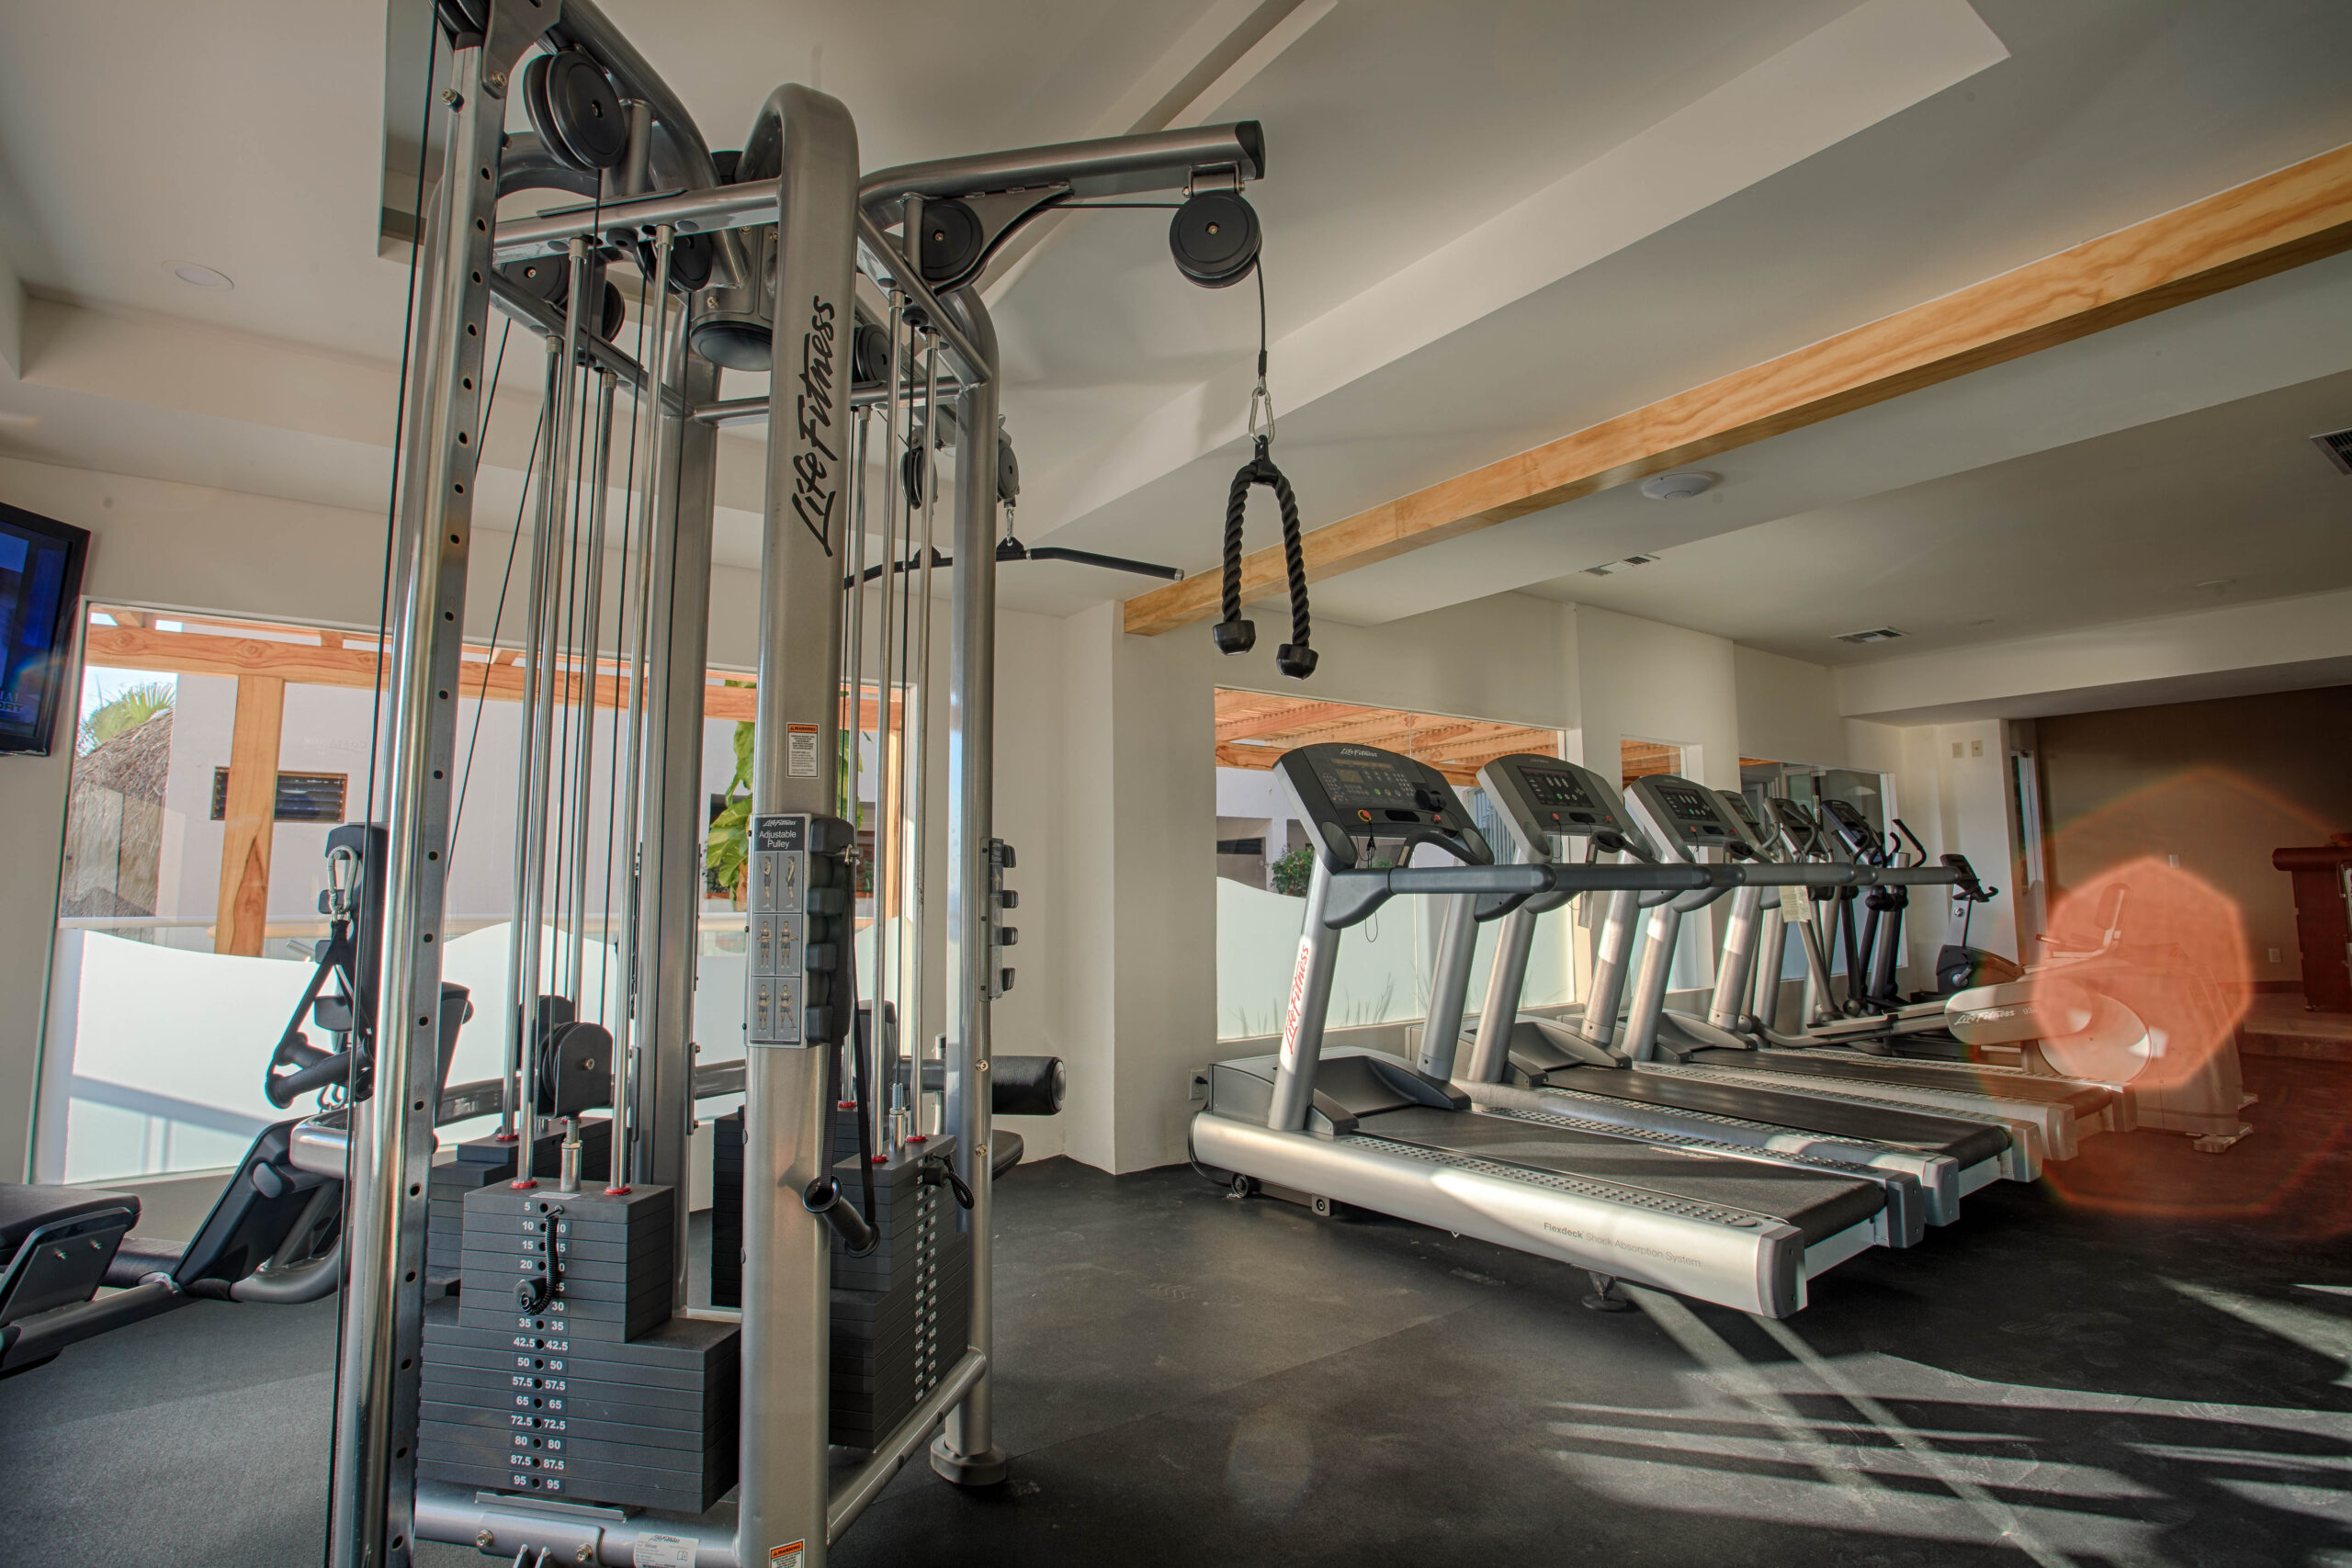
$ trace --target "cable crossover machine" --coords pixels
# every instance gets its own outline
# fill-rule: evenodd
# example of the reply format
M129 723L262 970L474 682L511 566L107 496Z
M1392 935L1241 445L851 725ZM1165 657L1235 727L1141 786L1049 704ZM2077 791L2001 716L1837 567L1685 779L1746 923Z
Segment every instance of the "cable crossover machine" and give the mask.
M345 1282L327 1559L338 1568L403 1568L419 1540L465 1544L509 1562L820 1568L831 1544L916 1454L967 1487L1004 1478L990 1405L992 1112L1058 1106L1058 1061L991 1055L990 1005L1010 984L1012 852L991 833L995 581L999 562L1041 558L1172 576L1144 563L1023 547L997 525L1018 488L1000 420L997 343L975 282L1009 237L1046 213L1091 206L1168 206L1178 271L1205 288L1233 284L1257 265L1258 224L1239 192L1265 170L1254 121L957 158L863 175L850 110L806 85L778 86L737 152L713 152L677 96L588 0L437 0L389 560L383 734L359 952L379 953L373 1017L354 1021L335 1066L301 1053L299 1071L344 1078L292 1140L298 1164L345 1180ZM529 564L519 583L523 687L503 1071L452 1087L442 1014L447 892L472 754L458 704L488 678L461 648L483 432L494 407L493 308L547 344L546 396L525 485ZM701 775L718 427L766 420L756 682L742 873L748 898L744 1062L695 1066L692 1030L708 796ZM688 1306L688 1157L697 1101L740 1091L742 1113L718 1121L713 1295L740 1308ZM930 757L933 573L951 573L944 758ZM500 1130L435 1159L435 1126L494 1112ZM721 370L770 373L765 397L721 398ZM869 795L857 780L867 705L882 739ZM926 829L932 773L947 794L944 851ZM501 198L537 188L565 198L534 214ZM606 607L605 542L618 532L621 581ZM856 899L870 887L876 919L861 948ZM922 937L944 897L944 951ZM514 94L532 130L507 130Z

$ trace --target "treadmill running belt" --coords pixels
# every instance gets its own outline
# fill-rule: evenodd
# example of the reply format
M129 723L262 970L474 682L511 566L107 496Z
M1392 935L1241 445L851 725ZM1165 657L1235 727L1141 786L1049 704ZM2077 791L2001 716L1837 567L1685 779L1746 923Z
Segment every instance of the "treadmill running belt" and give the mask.
M1999 1126L1922 1111L1917 1113L1808 1098L1800 1092L1784 1093L1740 1085L1592 1066L1555 1068L1544 1076L1543 1086L1642 1103L1900 1146L1950 1156L1963 1168L1999 1157L2008 1147L2007 1132Z
M2097 1086L2002 1073L1981 1072L1962 1065L1947 1065L1869 1056L1818 1055L1804 1050L1755 1050L1717 1047L1694 1051L1687 1058L1689 1065L1873 1082L1975 1095L2016 1101L2066 1105L2081 1121L2094 1118L2116 1101L2116 1091Z
M1664 1196L1781 1219L1799 1230L1809 1246L1880 1213L1884 1199L1875 1183L1822 1173L1775 1168L1733 1158L1679 1151L1669 1146L1518 1121L1507 1117L1415 1107L1365 1116L1357 1126L1359 1134L1524 1168L1634 1188Z

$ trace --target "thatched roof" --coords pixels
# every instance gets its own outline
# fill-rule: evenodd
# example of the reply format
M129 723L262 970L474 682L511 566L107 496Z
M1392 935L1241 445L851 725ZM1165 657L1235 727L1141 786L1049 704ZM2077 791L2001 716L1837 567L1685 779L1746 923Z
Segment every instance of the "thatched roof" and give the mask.
M162 803L169 761L173 715L168 708L135 728L121 733L76 761L74 783L78 787L101 787L114 791L130 799Z

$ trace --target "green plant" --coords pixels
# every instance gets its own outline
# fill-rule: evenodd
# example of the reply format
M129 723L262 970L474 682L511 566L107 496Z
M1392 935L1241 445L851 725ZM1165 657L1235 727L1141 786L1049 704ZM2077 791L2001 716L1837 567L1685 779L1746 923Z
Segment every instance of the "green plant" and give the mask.
M77 753L86 755L119 736L137 728L157 716L172 709L176 691L174 682L154 682L126 688L84 717L77 733Z
M707 886L731 896L741 883L748 862L754 725L745 720L737 724L732 740L735 768L724 792L724 804L711 819L706 847Z
M734 771L723 793L725 802L711 818L706 846L707 887L715 895L732 896L741 881L749 854L749 823L752 813L751 791L753 770L754 723L738 722L732 739ZM837 733L837 778L846 780L850 749L855 742L854 731L844 729ZM859 892L870 893L870 869L861 861ZM729 680L727 686L748 687L751 682ZM859 808L860 826L864 825L865 810Z
M1272 890L1279 894L1303 898L1307 891L1313 860L1312 850L1302 844L1280 857L1271 868Z

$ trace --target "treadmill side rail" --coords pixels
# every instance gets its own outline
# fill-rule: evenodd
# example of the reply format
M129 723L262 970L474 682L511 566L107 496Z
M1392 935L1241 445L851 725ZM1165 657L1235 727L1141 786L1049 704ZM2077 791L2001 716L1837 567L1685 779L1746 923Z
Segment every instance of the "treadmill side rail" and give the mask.
M1194 1156L1210 1166L1246 1173L1262 1183L1283 1186L1741 1311L1774 1318L1790 1316L1805 1305L1806 1247L1800 1231L1784 1222L1677 1201L1588 1179L1572 1179L1408 1148L1368 1134L1331 1141L1301 1132L1283 1132L1203 1111L1193 1122Z

